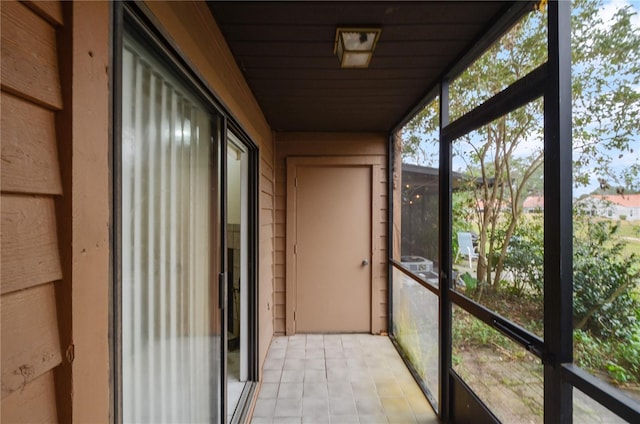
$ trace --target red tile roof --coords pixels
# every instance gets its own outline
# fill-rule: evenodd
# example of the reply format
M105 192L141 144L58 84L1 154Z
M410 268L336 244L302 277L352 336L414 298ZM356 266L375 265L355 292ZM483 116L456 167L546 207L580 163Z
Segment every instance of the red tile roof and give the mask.
M622 195L618 194L612 195L592 195L593 198L599 199L610 202L617 205L627 207L640 207L640 194L626 194Z
M523 208L538 208L543 209L544 207L544 197L542 196L530 196L526 198L525 199L523 203Z

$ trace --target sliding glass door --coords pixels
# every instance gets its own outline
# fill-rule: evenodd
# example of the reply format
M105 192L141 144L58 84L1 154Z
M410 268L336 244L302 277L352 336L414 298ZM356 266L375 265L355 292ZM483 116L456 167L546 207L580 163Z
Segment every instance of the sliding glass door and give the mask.
M115 127L121 129L114 147L116 244L115 265L115 332L117 339L115 352L117 421L141 423L181 422L186 423L241 422L247 415L249 402L257 387L257 273L255 264L257 256L257 148L201 82L146 25L133 5L122 6L124 26L117 84Z
M219 176L220 118L199 99L162 63L154 58L146 47L126 32L123 41L122 76L122 136L120 160L120 207L121 316L122 416L124 422L218 422L220 407L221 322L218 295L218 277L220 270Z

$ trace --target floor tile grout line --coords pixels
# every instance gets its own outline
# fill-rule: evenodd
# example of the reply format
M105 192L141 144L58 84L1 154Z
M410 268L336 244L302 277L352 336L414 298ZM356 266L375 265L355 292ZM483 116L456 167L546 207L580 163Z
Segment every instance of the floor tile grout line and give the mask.
M375 383L380 379L375 379L372 373L372 371L376 369L376 365L375 361L367 360L367 348L372 348L374 344L375 339L371 338L367 339L359 336L354 338L356 340L351 339L347 346L344 345L345 340L347 340L345 335L340 336L340 342L343 349L351 349L351 356L354 360L358 368L367 370L366 375L369 379L369 383L373 383L373 385L378 403L382 405L382 398L391 398L391 396L380 396L384 393L379 393L377 384ZM322 341L324 373L323 371L324 378L322 379L323 385L322 385L326 390L328 403L331 397L329 391L330 378L329 377L329 368L328 358L326 354L326 349L327 345L326 340L326 335L324 335ZM400 392L402 396L396 396L395 398L403 399L406 408L405 410L406 416L412 416L415 421L419 420L419 416L415 411L406 394L401 388ZM362 422L361 415L357 408L357 399L356 394L352 392L351 395L351 399L356 408L357 415L354 417L358 422ZM305 359L312 359L313 359L319 355L315 354L310 358L308 358L306 354L306 343L310 341L312 342L309 348L313 347L315 340L305 336L304 340L305 344ZM284 375L284 361L280 370L280 378L278 382L278 389L284 382L282 379ZM303 387L305 381L308 362L307 361L302 369ZM300 415L296 421L297 422L301 421L306 422L304 419L305 416L301 404L300 407ZM395 373L391 372L390 376L396 384L400 384L398 377ZM383 408L385 414L380 416L385 417L396 416L392 412L391 414ZM353 381L357 381L357 378L350 377L348 381L350 386L352 386ZM287 349L294 348L288 342L292 339L286 338L287 344ZM392 360L396 361L401 360L395 351L396 355L394 355ZM310 371L316 371L311 364ZM272 415L272 420L276 413L275 408ZM331 418L331 409L329 409L329 415ZM386 347L381 347L381 349L386 350ZM389 343L387 339L383 343ZM316 348L318 348L316 343ZM368 336L372 337L376 336Z

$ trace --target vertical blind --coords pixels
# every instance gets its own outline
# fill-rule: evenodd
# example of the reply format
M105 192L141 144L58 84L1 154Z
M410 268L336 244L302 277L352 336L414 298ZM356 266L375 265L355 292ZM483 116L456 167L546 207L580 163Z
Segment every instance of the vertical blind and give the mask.
M212 116L164 66L130 36L125 34L123 53L121 178L121 219L122 385L122 414L124 422L213 422L217 419L219 374L217 359L220 346L212 311L217 306L210 279L214 273L210 267L215 255L213 214L216 203L213 180L212 141L215 122Z

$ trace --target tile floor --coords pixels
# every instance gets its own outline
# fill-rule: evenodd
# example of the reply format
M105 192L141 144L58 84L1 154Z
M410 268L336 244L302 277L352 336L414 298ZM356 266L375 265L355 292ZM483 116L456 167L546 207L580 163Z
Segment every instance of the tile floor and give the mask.
M372 424L377 423L438 423L436 416L388 337L359 334L342 335L300 335L274 338L264 364L263 381L253 415L252 424L309 423L313 424L336 423Z

